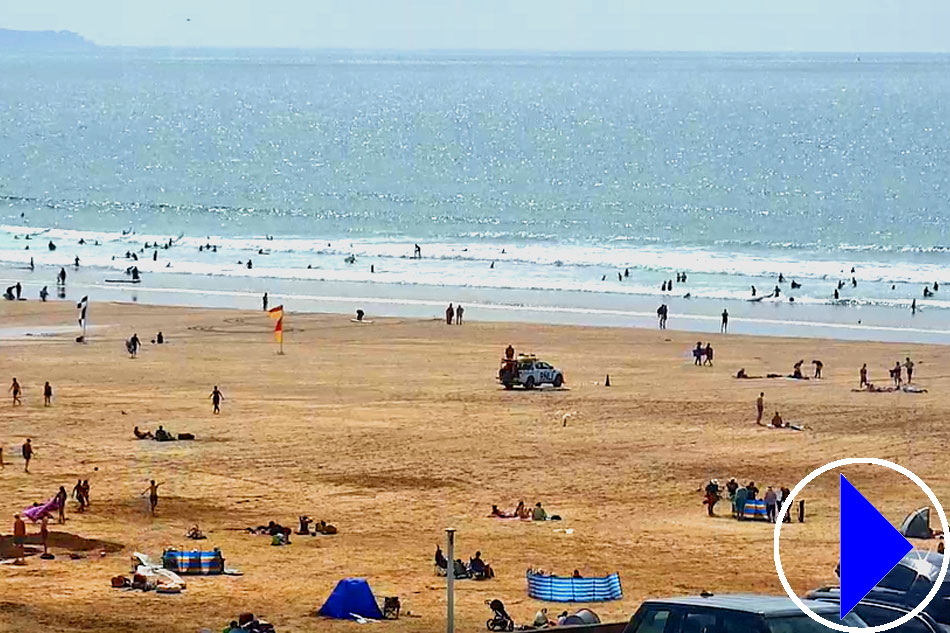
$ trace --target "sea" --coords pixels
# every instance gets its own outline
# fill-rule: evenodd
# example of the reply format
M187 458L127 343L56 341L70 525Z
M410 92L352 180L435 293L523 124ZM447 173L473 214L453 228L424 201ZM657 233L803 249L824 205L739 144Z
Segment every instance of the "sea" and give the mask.
M669 306L671 328L717 332L725 309L734 333L950 343L950 198L950 55L392 52L137 49L99 48L81 52L27 53L0 51L0 284L21 283L28 301L47 285L53 298L132 301L193 306L259 308L263 291L287 309L437 319L449 302L464 304L468 319L656 328L657 306ZM69 274L64 293L53 292L60 267ZM141 271L141 284L127 284L132 265Z

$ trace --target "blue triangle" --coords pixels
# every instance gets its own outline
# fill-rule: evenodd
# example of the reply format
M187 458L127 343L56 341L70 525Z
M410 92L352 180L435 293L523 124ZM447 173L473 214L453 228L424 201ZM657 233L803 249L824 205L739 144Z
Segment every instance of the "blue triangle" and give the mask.
M844 476L840 475L840 617L844 617L880 582L914 546L878 512Z

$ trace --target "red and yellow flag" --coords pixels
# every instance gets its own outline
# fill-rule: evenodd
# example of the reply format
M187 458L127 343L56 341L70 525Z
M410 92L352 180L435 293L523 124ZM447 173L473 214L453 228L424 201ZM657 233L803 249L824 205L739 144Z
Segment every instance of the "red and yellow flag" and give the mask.
M283 320L283 306L281 305L267 311L270 317L277 320L274 332L277 342L282 343L283 333L282 318Z

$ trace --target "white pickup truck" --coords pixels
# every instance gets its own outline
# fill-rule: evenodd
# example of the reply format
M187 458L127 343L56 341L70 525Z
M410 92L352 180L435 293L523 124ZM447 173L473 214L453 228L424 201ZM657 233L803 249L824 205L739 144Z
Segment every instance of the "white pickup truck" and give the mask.
M518 384L528 391L543 384L549 384L559 389L564 383L564 378L562 372L553 366L530 355L520 355L514 359L503 359L499 370L498 379L506 389L511 389Z

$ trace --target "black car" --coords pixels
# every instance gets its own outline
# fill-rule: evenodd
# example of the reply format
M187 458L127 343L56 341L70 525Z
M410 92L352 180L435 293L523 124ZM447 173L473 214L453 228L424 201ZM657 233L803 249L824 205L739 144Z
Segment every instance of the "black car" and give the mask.
M694 596L644 601L625 628L623 633L827 633L828 629L823 625L810 619L790 598L747 594L733 595L717 595L705 593L699 596ZM852 613L840 620L838 616L838 606L832 603L807 600L805 604L825 619L850 626L863 627L868 625L857 615Z
M865 599L872 602L913 608L927 596L938 576L943 560L943 555L935 552L926 552L914 549L910 552L868 593ZM935 597L925 608L925 612L941 625L950 625L950 573ZM839 587L822 587L809 593L807 597L811 599L822 599L838 593Z
M858 603L853 612L858 614L869 626L876 626L894 621L909 612L913 607L881 603L866 599ZM950 628L938 623L930 616L926 612L922 612L906 623L891 630L907 633L948 633ZM831 589L816 595L815 599L840 605L840 595L837 589Z

